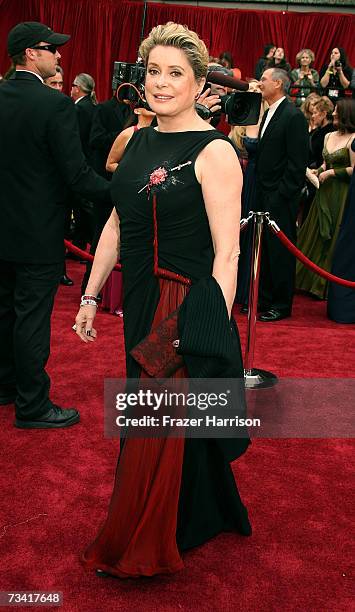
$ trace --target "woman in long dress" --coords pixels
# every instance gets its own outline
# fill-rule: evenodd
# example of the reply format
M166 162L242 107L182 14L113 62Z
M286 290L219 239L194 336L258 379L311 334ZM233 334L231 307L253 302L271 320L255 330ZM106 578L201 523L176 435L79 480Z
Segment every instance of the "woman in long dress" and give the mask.
M100 239L86 293L76 319L76 332L84 342L94 342L95 298L117 260L119 251L123 269L124 297L124 326L127 378L149 378L130 354L131 350L181 304L179 323L194 344L195 352L184 354L185 365L174 374L176 378L229 377L244 379L238 332L231 315L236 288L242 179L240 166L231 141L202 120L195 111L195 101L204 87L209 52L195 33L178 24L170 23L155 27L139 49L146 66L145 96L150 107L157 115L157 127L144 128L133 133L112 182L112 196L115 207ZM107 517L99 534L83 555L84 566L119 577L135 577L174 572L183 567L182 551L200 544L223 531L235 531L250 536L251 530L246 509L241 501L230 464L247 449L249 441L245 431L244 437L231 439L139 438L126 437L118 461L114 488ZM217 347L220 358L210 357Z
M323 164L313 172L318 175L320 185L313 202L306 220L300 230L298 240L298 247L310 260L325 270L330 271L331 267L335 244L337 239L349 188L350 178L353 172L355 156L351 149L351 145L355 135L355 101L348 99L340 99L337 103L333 114L336 131L327 134L324 141L323 158ZM312 294L320 299L327 299L328 285L326 280L303 266L300 262L296 264L296 287Z

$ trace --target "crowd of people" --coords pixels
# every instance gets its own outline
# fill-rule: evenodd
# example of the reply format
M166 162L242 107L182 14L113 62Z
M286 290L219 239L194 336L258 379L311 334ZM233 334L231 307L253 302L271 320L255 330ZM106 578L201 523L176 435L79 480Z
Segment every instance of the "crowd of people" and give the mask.
M315 58L314 52L310 48L301 49L296 55L294 68L292 69L286 58L284 49L271 43L264 46L264 54L258 61L255 68L255 78L260 79L262 73L266 68L273 67L281 68L287 72L290 80L290 94L297 106L301 106L312 91L327 96L334 102L339 98L344 97L347 91L355 98L355 70L350 66L346 52L342 47L335 47L329 51L329 62L324 64L319 72L314 68Z

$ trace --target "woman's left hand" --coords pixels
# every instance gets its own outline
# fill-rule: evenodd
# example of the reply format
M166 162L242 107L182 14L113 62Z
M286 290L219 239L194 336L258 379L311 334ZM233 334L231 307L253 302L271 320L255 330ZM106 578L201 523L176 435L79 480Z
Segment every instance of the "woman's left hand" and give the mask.
M319 182L321 183L325 182L328 178L333 177L334 177L334 174L332 169L328 170L326 170L321 173L320 174L318 178L319 178Z

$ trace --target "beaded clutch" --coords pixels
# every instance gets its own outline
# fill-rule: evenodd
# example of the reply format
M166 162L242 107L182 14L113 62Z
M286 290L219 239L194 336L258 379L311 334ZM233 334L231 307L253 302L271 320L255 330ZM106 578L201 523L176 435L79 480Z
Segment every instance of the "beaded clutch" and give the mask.
M178 310L175 310L154 329L137 345L130 351L131 355L139 364L149 376L159 379L166 379L173 375L184 363L182 356L177 353L177 349L179 346L177 321L178 317Z

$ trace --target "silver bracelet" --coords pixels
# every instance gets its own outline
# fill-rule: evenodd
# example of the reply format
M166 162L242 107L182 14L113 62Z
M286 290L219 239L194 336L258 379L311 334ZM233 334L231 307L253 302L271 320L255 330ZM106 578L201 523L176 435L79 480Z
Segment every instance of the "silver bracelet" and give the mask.
M98 305L96 301L94 299L82 298L80 303L80 307L88 305L98 307Z

